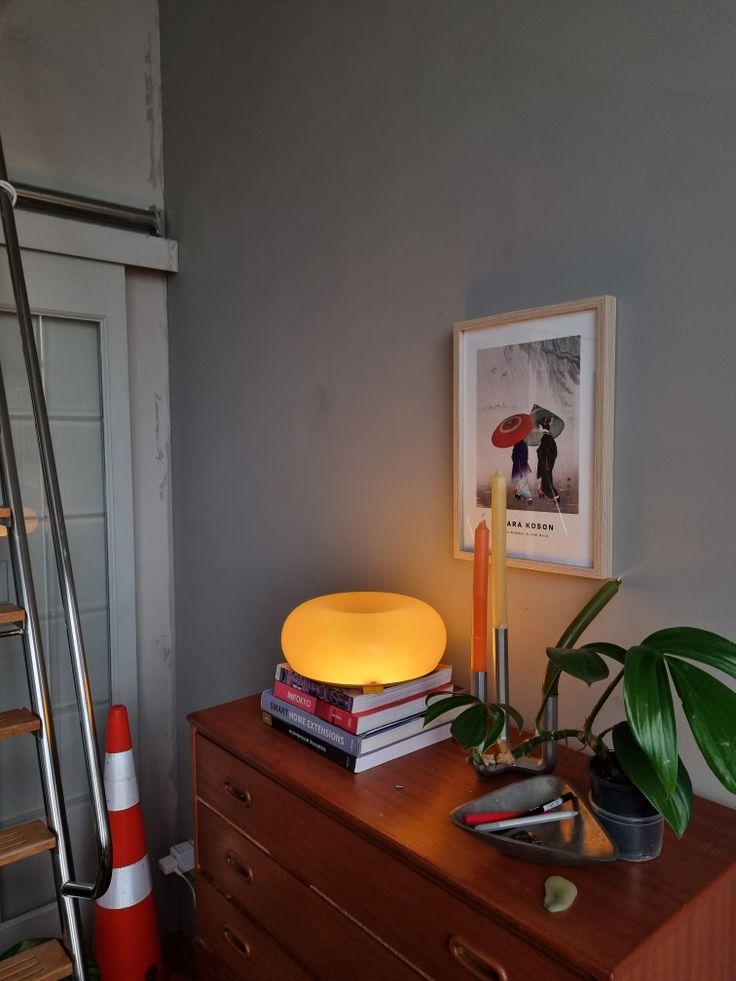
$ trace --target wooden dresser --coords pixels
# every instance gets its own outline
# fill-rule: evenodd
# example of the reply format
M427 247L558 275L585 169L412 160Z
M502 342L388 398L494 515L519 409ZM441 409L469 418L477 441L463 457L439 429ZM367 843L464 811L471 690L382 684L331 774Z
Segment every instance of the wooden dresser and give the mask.
M319 978L329 981L400 981L420 978L499 981L558 981L581 978L644 981L736 981L736 812L698 798L691 827L680 842L666 829L662 856L653 862L638 864L619 862L581 868L537 865L510 858L454 826L447 817L454 807L517 778L507 774L492 780L478 780L456 743L449 741L354 776L263 724L257 695L192 714L197 876L199 977L203 979L254 978L259 981ZM576 903L567 913L550 914L542 908L543 881L554 872L568 877L579 887ZM585 758L563 748L557 772L583 792L587 783Z

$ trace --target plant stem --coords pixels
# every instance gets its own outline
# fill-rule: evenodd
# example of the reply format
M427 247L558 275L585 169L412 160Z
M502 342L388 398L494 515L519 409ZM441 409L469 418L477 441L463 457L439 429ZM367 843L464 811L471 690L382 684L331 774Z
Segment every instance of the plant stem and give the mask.
M535 731L540 731L542 718L547 704L551 697L556 697L559 678L561 674L561 670L555 666L549 660L543 688L543 698L538 712L534 721L534 727Z
M530 750L546 742L552 741L556 741L567 738L576 738L584 743L584 731L577 729L559 729L541 733L516 746L512 751L513 758L519 758Z
M591 732L593 722L604 704L612 692L624 676L624 668L622 668L617 675L613 678L591 710L584 723L583 731L586 738L584 741L594 749L597 740L593 739Z

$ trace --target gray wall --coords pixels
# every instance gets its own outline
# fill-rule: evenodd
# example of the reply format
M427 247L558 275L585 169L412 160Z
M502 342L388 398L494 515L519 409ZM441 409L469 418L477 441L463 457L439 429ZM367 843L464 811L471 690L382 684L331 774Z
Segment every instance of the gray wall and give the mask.
M432 603L446 620L457 679L467 683L471 564L452 559L452 322L608 292L619 299L614 533L616 571L624 575L623 591L596 624L595 635L629 645L660 626L688 623L736 636L733 607L735 459L729 443L736 336L733 330L736 126L736 14L730 1L698 5L681 0L528 0L524 3L483 0L283 0L196 4L161 0L161 18L167 205L172 233L181 242L181 272L170 290L178 700L183 734L185 712L265 688L278 658L280 624L294 604L332 590L374 588L412 593ZM596 586L581 578L512 569L509 586L513 701L529 711L535 704L548 646ZM570 684L562 689L562 721L577 724L591 695ZM700 792L726 800L688 742L683 751ZM188 780L188 742L180 738L181 779Z

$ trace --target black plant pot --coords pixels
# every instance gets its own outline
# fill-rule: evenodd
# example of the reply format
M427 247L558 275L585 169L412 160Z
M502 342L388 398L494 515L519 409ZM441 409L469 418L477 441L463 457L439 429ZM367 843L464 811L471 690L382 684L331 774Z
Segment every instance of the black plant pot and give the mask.
M598 819L618 847L620 859L631 861L646 861L657 857L661 850L663 827L663 819L638 788L623 776L613 779L602 771L602 764L599 757L593 757L590 764L591 786L591 806Z
M630 817L640 818L653 816L658 813L640 790L624 776L618 779L613 779L602 773L603 767L600 757L594 756L590 762L591 791L594 802L604 809L614 813ZM610 754L613 760L615 765L615 754Z

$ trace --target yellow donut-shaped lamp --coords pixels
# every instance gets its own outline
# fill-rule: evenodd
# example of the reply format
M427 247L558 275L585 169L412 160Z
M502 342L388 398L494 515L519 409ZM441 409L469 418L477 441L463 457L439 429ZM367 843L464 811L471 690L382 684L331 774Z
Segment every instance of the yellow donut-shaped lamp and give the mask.
M424 601L401 594L365 591L332 594L311 599L294 609L284 622L281 637L282 648L288 663L295 672L316 680L344 686L363 686L395 683L419 677L432 671L439 664L446 647L446 628L439 614Z

